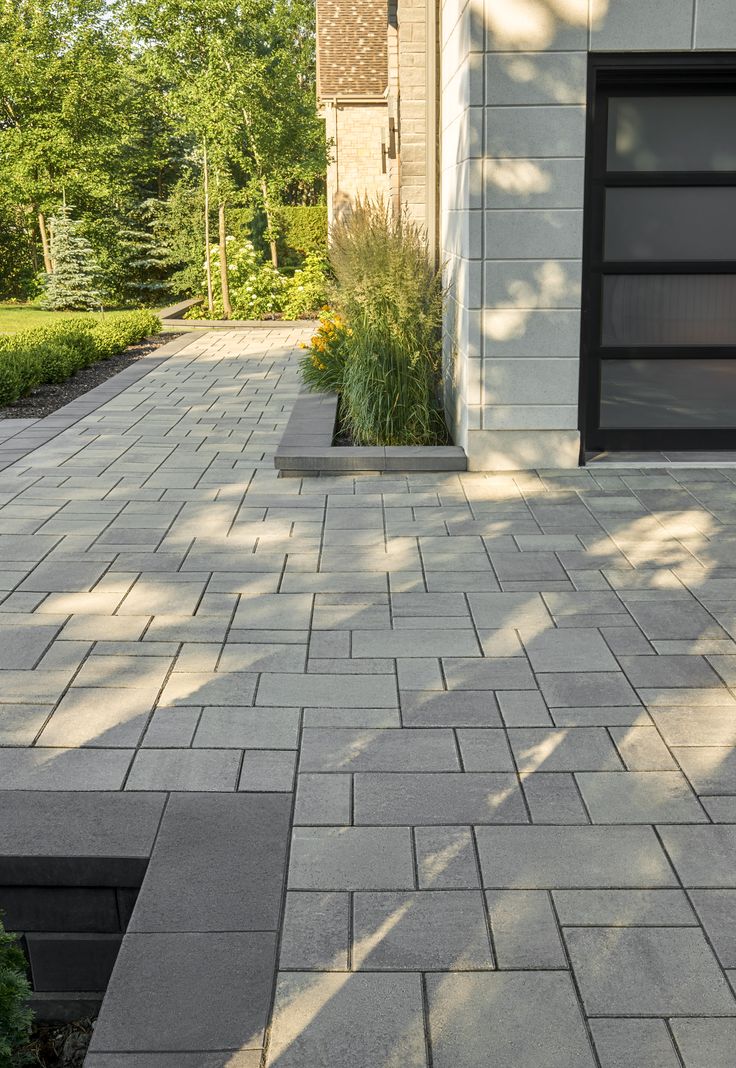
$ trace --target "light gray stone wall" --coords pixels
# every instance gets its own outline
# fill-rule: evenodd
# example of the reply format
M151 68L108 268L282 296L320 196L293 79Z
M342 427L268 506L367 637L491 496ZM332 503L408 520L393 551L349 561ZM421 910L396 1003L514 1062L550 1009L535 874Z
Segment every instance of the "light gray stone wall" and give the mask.
M441 25L442 85L441 225L443 254L452 291L447 306L445 341L446 395L457 442L465 446L473 469L577 465L580 438L577 431L587 52L736 48L736 8L733 0L443 0Z
M477 108L471 106L471 64L475 69L482 60L479 48L471 51L474 34L471 30L473 13L469 0L443 0L440 13L441 56L440 61L441 100L440 115L440 242L447 292L444 339L445 406L456 442L468 450L469 433L481 428L481 361L480 340L481 266L482 244L478 227L471 231L471 204L481 210L477 190L470 189L472 125L477 121ZM473 222L482 223L482 211L473 215Z

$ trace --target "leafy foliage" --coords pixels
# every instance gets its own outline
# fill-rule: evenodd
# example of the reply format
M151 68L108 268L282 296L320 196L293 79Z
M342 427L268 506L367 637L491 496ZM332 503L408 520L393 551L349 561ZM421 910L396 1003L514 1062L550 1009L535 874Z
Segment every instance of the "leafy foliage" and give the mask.
M326 204L300 204L298 205L285 205L279 208L279 220L283 235L283 242L290 249L305 257L313 253L326 258L327 252L328 222Z
M26 1043L30 1035L32 1019L31 1011L27 1007L27 1002L31 992L26 973L25 958L14 935L6 932L0 918L0 1067L9 1068L21 1062L17 1054L19 1047Z
M319 317L319 325L308 348L308 354L300 362L300 372L303 380L311 390L341 393L342 389L347 355L347 343L350 337L350 331L342 317L328 309L323 309Z
M263 260L250 241L237 242L231 238L228 242L228 271L233 317L239 319L261 319L281 311L288 282L270 263ZM211 248L211 259L214 287L215 317L222 317L222 291L220 279L219 250L217 246ZM197 317L201 317L200 309Z
M157 315L149 311L142 310L133 312L127 312L105 315L93 323L89 320L83 320L91 335L97 359L106 359L122 351L127 347L161 331L161 322Z
M41 288L41 278L38 263L34 262L35 247L33 230L29 213L21 208L3 202L0 193L0 291L4 297L16 300L35 297Z
M319 308L325 304L328 296L328 263L326 257L317 253L312 253L307 256L302 267L297 269L288 283L282 307L284 318L293 320L312 315Z
M93 317L67 319L47 327L43 327L12 335L0 337L0 404L11 404L43 383L63 381L75 372L101 359L107 359L134 343L160 330L160 319L149 311L137 311Z
M314 3L302 0L0 0L0 297L33 298L38 277L52 269L45 241L49 218L69 202L100 266L99 286L107 304L137 305L201 292L201 267L205 257L203 176L205 149L209 158L211 220L221 205L227 205L227 232L264 250L280 228L275 215L280 204L312 203L322 194L326 160L324 128L315 111Z
M348 328L340 345L339 377L312 346L312 356L319 362L310 368L307 361L302 361L302 374L311 388L334 389L342 394L341 413L344 426L358 445L425 445L445 442L447 434L439 401L441 355L442 287L440 274L430 263L425 234L406 213L396 215L382 202L363 201L333 228L330 261L335 280L331 301Z
M51 235L51 256L54 270L46 276L46 288L42 305L49 310L90 310L101 306L102 300L98 285L100 270L90 243L82 233L79 222L71 217L66 207L60 214L50 219Z
M232 317L236 319L261 319L281 315L288 320L311 316L325 302L328 285L328 266L325 259L317 256L308 256L302 267L289 276L281 273L260 255L251 241L244 239L239 241L231 236L227 238L227 261ZM213 316L222 319L223 309L219 247L212 245L210 255L214 302ZM203 318L203 309L199 306L190 310L185 317L195 319Z

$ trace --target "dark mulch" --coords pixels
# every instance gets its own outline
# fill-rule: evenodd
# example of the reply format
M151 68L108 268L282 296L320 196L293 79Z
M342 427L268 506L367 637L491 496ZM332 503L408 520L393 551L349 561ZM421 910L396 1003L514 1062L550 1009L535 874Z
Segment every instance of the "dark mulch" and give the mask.
M57 384L44 384L27 396L20 399L13 405L0 408L0 419L38 419L46 417L105 381L164 344L181 335L177 333L166 333L147 338L107 360L102 360L91 366L77 372L64 382Z
M343 415L342 397L338 394L338 403L336 420L332 443L333 447L352 447L356 445L351 435L350 431L346 428Z
M355 444L349 432L338 420L333 438L332 445L336 447L353 447Z
M31 1042L22 1051L27 1054L26 1062L30 1068L82 1068L86 1052L92 1037L93 1022L90 1018L63 1024L38 1023L34 1026Z

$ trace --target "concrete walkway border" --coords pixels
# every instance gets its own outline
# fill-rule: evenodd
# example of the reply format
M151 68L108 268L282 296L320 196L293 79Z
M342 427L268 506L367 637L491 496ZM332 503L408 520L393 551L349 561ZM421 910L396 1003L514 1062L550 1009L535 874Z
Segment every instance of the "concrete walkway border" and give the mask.
M157 348L126 368L46 417L37 420L11 419L0 421L0 471L4 470L36 449L47 443L138 381L151 371L172 356L180 352L194 340L195 334L186 333Z

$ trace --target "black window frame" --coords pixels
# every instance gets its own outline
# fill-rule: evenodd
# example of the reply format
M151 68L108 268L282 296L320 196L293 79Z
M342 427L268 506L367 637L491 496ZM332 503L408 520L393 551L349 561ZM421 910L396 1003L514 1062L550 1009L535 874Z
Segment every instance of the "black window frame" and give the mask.
M589 53L588 64L582 286L579 418L582 454L611 450L736 449L736 428L646 429L600 428L601 361L608 359L736 359L736 346L637 346L618 348L601 344L603 278L607 275L641 274L736 274L736 260L704 261L658 261L626 262L604 261L603 248L606 188L618 187L697 187L736 186L736 171L607 171L608 97L643 96L736 94L736 52L700 53Z

